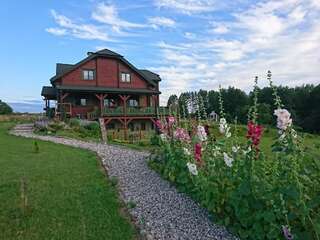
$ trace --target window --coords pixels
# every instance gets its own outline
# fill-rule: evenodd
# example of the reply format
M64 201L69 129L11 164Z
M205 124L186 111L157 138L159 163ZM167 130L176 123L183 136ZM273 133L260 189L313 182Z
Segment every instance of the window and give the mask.
M146 125L143 121L141 124L141 130L144 131L146 130Z
M121 73L121 82L123 82L130 83L131 81L131 74L129 73Z
M138 107L138 101L135 99L129 99L128 103L129 107Z
M87 100L85 98L81 98L80 101L80 105L82 106L86 106L87 104Z
M95 71L93 70L83 70L83 79L86 80L94 80L95 75Z
M116 103L114 99L104 99L104 106L107 107L116 107Z

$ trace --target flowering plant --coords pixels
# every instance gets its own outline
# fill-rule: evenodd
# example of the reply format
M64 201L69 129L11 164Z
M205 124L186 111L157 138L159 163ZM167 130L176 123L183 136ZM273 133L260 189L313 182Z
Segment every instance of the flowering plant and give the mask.
M197 135L198 139L202 142L207 140L207 133L204 127L200 125L198 125L197 128Z
M263 128L261 125L255 124L253 122L249 121L247 126L248 128L247 134L246 138L251 140L253 146L257 149L258 149L258 145L259 146L262 134Z
M315 239L319 240L320 228L320 200L319 175L320 169L318 161L306 154L301 144L299 135L294 129L290 112L283 105L271 80L271 73L268 73L268 77L275 101L275 114L277 122L276 137L269 152L265 154L265 146L261 146L262 138L267 138L267 131L259 124L258 107L258 90L256 77L253 95L253 104L249 111L246 133L242 135L242 140L239 140L236 129L237 125L228 124L224 112L222 95L219 91L220 120L218 126L209 123L198 107L197 123L182 118L183 126L179 126L179 121L175 122L172 141L163 141L161 156L164 156L164 160L161 164L161 172L166 178L175 183L178 188L188 193L204 206L237 235L242 239ZM214 127L221 133L217 139L207 136L210 128L212 136ZM187 129L193 130L188 133Z
M280 131L284 131L289 127L290 127L292 123L291 114L287 111L289 110L283 109L277 109L275 110L274 111L274 115L277 116L277 127L278 127Z
M176 139L181 141L188 142L190 141L190 137L186 129L185 129L178 127L174 132L174 138L176 138Z

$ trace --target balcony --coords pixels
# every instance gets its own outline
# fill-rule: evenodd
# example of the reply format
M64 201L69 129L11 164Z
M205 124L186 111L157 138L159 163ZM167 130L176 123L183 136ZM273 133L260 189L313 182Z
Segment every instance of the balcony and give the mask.
M121 105L121 107L117 107L113 108L107 107L104 108L103 116L124 116L122 115L131 116L153 116L157 115L157 113L155 107L128 107L126 108L126 112L125 114L124 109ZM164 107L159 107L158 110L158 114L161 115L168 115L169 113L168 108Z

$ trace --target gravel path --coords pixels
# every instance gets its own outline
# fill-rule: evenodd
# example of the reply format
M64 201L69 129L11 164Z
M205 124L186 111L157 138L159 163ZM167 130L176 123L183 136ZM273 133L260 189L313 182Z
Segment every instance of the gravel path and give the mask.
M147 239L159 239L163 240L180 239L236 239L230 234L223 227L215 225L209 220L207 212L187 196L182 193L178 193L175 188L147 166L146 160L148 153L115 146L50 136L43 136L32 134L32 125L24 124L22 125L17 125L12 134L31 138L35 138L43 140L91 150L97 152L101 158L104 166L107 170L110 177L117 177L121 198L127 203L131 202L135 204L134 208L129 209L130 213L135 220L142 234Z

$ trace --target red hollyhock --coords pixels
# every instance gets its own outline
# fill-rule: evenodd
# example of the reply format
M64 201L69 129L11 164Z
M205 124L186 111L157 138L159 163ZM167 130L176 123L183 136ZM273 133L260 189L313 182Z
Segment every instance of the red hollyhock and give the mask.
M202 158L201 160L202 154L202 147L200 143L196 143L195 146L194 155L196 162L200 164L202 163Z
M263 130L263 127L260 125L252 123L254 122L249 121L247 127L248 129L247 134L247 138L251 140L253 145L254 145L257 149L260 142Z

